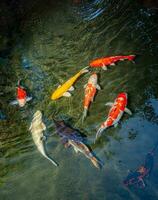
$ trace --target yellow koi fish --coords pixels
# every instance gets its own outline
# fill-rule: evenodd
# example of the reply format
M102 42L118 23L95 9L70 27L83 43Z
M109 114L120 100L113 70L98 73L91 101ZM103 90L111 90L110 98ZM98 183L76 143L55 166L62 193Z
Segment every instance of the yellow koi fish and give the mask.
M55 100L63 96L68 97L72 96L70 95L72 94L68 91L73 91L74 89L74 87L72 86L79 77L84 73L88 72L87 68L89 67L86 67L84 68L77 73L77 74L72 77L62 85L59 85L57 89L53 93L51 97L52 100Z

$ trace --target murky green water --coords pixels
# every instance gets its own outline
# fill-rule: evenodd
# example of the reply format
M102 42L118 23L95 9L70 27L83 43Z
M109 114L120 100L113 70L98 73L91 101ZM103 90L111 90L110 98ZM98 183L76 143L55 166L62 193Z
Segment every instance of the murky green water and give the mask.
M0 120L0 199L16 199L23 200L28 199L79 200L144 199L142 200L158 199L158 151L155 156L155 165L150 177L147 181L147 187L143 189L133 188L127 189L122 182L128 173L128 169L134 169L143 162L146 154L158 140L158 67L157 10L144 8L132 1L103 1L96 1L79 3L65 2L39 5L31 11L29 16L25 16L25 20L20 23L20 32L15 34L14 39L15 44L9 55L0 57L0 66L2 70L2 87L1 102L2 110L8 120ZM89 114L84 124L81 123L81 119L83 107L82 103L84 95L83 85L87 83L90 73L83 75L75 85L75 90L71 98L62 98L56 102L51 101L50 97L55 88L88 64L90 60L98 57L114 55L136 54L136 65L128 61L121 62L114 66L109 67L108 72L100 69L92 70L99 72L99 80L102 90L98 92L94 102L91 106ZM53 118L64 119L87 136L88 143L96 154L105 164L101 171L93 167L89 160L80 154L76 154L73 149L65 149L60 140L54 133ZM105 118L109 109L104 104L115 99L118 93L123 91L127 92L129 97L128 107L134 112L131 117L125 114L118 127L108 129L97 142L93 143L97 129ZM28 130L33 114L37 109L42 110L44 117L44 121L48 127L47 132L50 136L47 143L47 148L50 155L57 160L60 165L57 169L38 152L32 140L31 135ZM22 79L25 86L33 97L33 101L29 103L23 108L9 106L9 102L15 97L15 87L18 79Z

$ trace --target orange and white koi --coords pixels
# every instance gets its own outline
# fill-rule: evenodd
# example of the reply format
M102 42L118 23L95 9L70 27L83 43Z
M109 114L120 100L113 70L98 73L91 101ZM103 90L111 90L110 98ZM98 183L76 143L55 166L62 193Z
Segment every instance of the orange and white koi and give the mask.
M25 88L20 85L20 81L18 81L17 94L16 100L13 101L9 104L14 105L19 104L20 107L23 107L26 103L27 102L31 100L32 98L33 97L28 97Z
M104 57L96 59L90 62L90 67L100 67L104 70L107 70L107 66L110 65L115 65L116 62L125 60L126 59L130 61L133 61L135 57L135 55L128 55L126 56L116 56Z
M96 139L100 136L101 136L102 132L109 127L114 125L116 127L124 112L129 113L127 114L132 115L132 112L126 107L127 105L127 93L120 93L117 97L115 101L114 102L114 103L109 102L104 105L111 106L111 108L108 114L108 117L105 122L102 123L98 131L97 130Z
M85 90L84 106L84 110L82 120L82 122L87 115L87 112L91 102L93 102L94 97L98 88L99 91L101 89L99 85L97 83L98 78L96 73L93 73L90 77L87 84L84 86Z

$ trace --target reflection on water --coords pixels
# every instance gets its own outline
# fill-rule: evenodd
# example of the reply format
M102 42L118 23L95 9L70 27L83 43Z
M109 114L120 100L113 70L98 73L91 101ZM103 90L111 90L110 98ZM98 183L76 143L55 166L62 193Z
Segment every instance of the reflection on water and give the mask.
M83 20L88 21L95 19L96 17L101 15L106 9L106 7L104 0L93 0L95 1L87 2L83 2L79 4L80 5L74 8L79 17L82 17ZM107 2L106 2L107 5L109 3Z
M157 53L158 48L157 41L157 15L156 10L143 8L132 1L113 1L82 1L77 4L58 2L51 5L44 3L36 4L30 9L26 1L27 16L23 17L19 27L14 30L14 48L9 49L9 53L1 53L0 66L2 71L1 86L2 92L0 102L2 112L7 118L0 121L0 191L2 199L47 199L82 199L86 200L93 199L157 199L158 175L155 165L150 178L147 182L147 187L142 191L137 188L127 189L122 183L129 170L140 165L146 154L153 146L157 140L158 92L157 86L158 82ZM114 66L109 67L107 71L99 69L90 69L99 73L99 83L103 89L97 93L95 100L91 105L86 121L82 124L82 119L84 91L83 86L88 80L90 73L83 75L76 84L71 98L62 98L55 102L50 100L51 95L58 85L64 82L82 68L88 65L89 61L98 57L116 55L127 55L136 54L136 63L127 62L121 62ZM96 154L105 164L102 170L95 169L85 157L69 149L64 149L58 138L54 133L55 129L53 122L54 117L58 119L63 119L86 135L88 143ZM109 108L105 107L105 103L113 101L118 94L123 91L128 93L129 100L128 107L134 112L130 118L125 114L117 128L112 127L108 129L98 141L94 143L95 134L100 124L108 114ZM47 144L48 153L59 162L59 168L55 168L38 153L28 130L33 114L37 110L41 110L44 116L43 120L47 126L48 139ZM15 98L16 84L18 79L22 79L29 93L33 96L33 100L23 108L8 106L9 102ZM155 155L155 164L158 161Z

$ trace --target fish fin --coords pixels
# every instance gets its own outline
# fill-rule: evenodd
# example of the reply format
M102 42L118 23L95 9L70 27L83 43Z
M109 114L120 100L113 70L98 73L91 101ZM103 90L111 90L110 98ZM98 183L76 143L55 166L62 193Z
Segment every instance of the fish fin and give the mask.
M101 68L106 71L107 69L107 65L106 67L105 65Z
M47 140L45 139L47 139L45 135L43 135L40 139L40 140L45 141Z
M113 105L113 103L112 102L108 102L104 105L112 107Z
M89 72L88 68L90 67L88 66L84 68L80 71L81 73L81 74Z
M70 91L74 91L75 88L72 86L67 90Z
M144 178L139 178L138 184L140 184L138 186L142 188L144 188L146 185L143 179Z
M19 79L17 83L18 86L20 86L20 84L21 80Z
M94 98L94 97L95 96L91 97L91 102L93 102Z
M26 100L27 103L28 101L32 100L32 97L27 97Z
M114 125L115 129L118 125L118 123L115 123Z
M126 107L125 110L126 113L130 115L132 115L132 112L130 111L131 110Z
M77 154L79 151L75 146L74 149Z
M30 132L31 131L32 127L32 122L29 128Z
M129 55L128 58L129 61L133 61L135 63L133 60L135 59L136 55Z
M91 159L90 159L93 164L96 168L101 169L102 165L102 164L96 157L92 156Z
M9 103L11 105L18 105L19 104L17 100L14 100Z
M87 108L84 108L82 119L82 123L83 123L85 118L86 118L87 114Z
M62 95L65 97L71 97L71 93L67 92L66 92Z
M109 64L112 66L113 66L117 65L114 63Z
M97 83L96 88L99 90L101 90L100 84L99 86Z
M42 121L41 125L44 131L45 129L46 131L46 127L44 123Z
M102 127L99 128L96 134L96 138L95 141L102 135L103 131L107 129L107 126L105 127L102 128Z
M59 165L55 160L51 158L45 153L42 155L47 159L54 165L57 167Z
M84 86L84 90L86 88L87 84L85 84Z
M60 88L62 86L60 85L59 84L57 88Z

